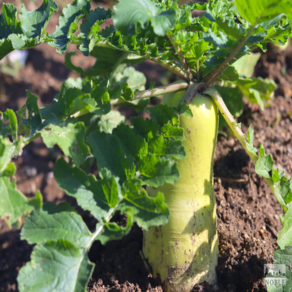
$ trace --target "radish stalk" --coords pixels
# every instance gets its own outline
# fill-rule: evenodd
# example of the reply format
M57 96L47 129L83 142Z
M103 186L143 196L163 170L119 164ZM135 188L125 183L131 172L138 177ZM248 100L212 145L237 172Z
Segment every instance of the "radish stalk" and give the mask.
M158 191L164 193L166 203L170 209L171 213L168 223L164 226L152 227L148 232L144 231L143 254L152 268L153 276L160 277L166 292L189 292L195 284L205 281L211 284L216 283L216 274L215 269L218 258L218 241L216 223L216 215L215 200L213 188L213 159L217 136L218 120L217 107L209 96L196 94L189 106L194 117L180 116L180 125L184 130L185 139L183 144L187 155L185 159L179 160L178 165L181 177L174 185L166 184L156 189L148 187L147 190L150 196L155 196ZM170 106L177 106L185 93L185 90L174 94L165 95L162 102Z

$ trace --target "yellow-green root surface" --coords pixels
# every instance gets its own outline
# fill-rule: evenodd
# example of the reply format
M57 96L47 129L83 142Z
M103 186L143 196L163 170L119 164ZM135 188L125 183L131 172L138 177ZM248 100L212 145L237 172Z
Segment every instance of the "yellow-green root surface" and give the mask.
M213 188L213 163L214 151L216 143L218 123L218 116L217 109L211 98L197 94L189 105L194 117L180 116L180 125L184 130L185 139L184 144L187 158L177 161L181 177L174 185L166 184L156 189L148 187L147 190L150 196L155 196L158 191L163 192L171 213L169 221L165 226L153 227L148 231L144 231L143 248L143 253L152 269L153 277L159 277L163 283L165 292L189 292L194 285L206 281L210 284L216 283L216 274L215 269L218 258L218 241L216 225L216 215L215 200ZM162 102L171 106L176 106L185 92L180 92L172 96L166 95Z

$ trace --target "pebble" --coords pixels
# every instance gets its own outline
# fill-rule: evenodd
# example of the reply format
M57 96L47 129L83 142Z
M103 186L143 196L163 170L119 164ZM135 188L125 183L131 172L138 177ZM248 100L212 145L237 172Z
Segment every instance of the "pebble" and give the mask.
M237 204L231 203L230 204L231 209L234 209L236 205Z
M25 171L26 175L31 178L31 177L35 177L37 174L37 169L34 167L27 167Z

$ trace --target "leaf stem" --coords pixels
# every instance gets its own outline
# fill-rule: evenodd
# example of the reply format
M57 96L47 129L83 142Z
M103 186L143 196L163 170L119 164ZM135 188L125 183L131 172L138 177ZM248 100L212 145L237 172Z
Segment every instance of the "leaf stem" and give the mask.
M194 79L193 78L191 70L181 50L171 34L172 33L167 33L167 35L174 48L177 53L179 58L183 65L189 79L190 80Z
M180 103L182 104L184 103L189 104L191 101L193 97L194 97L198 90L204 86L204 85L203 81L202 83L194 83L189 86L186 93L185 94Z
M243 147L254 163L255 165L259 157L257 155L248 150L248 146L249 144L244 134L238 126L237 123L232 115L228 109L221 96L215 88L210 87L204 91L204 94L209 95L213 100L224 118L235 135L236 136ZM275 196L285 213L287 211L287 207L283 201L283 199L276 189L276 186L271 179L265 178L264 178L266 182Z
M85 248L88 250L89 250L92 244L96 239L96 238L101 232L104 227L104 224L102 223L101 222L94 233L93 233L91 238L87 244ZM115 207L110 209L105 218L103 219L107 222L109 222L109 221L116 210L117 206Z
M157 58L152 58L147 54L143 56L142 56L138 53L134 51L130 51L125 49L126 48L117 48L113 46L111 46L106 42L100 42L96 44L96 46L108 48L115 49L129 53L135 54L147 59L148 59L162 66L170 71L181 78L185 80L187 80L188 79L186 75L179 67L175 67L169 64L169 62L163 62Z
M228 67L228 65L240 50L245 44L248 39L251 35L255 28L256 22L250 29L247 34L238 44L235 48L225 60L214 70L206 76L203 78L202 82L205 82L205 88L207 88L211 83L217 79L217 77L221 75Z
M147 90L136 93L134 99L132 100L137 100L145 98L153 97L166 94L169 93L174 92L185 89L189 87L189 84L186 82L182 80L180 80L178 81L173 83L166 86L163 86L155 88L151 90ZM121 99L118 99L111 102L111 105L117 105L125 102L125 101Z

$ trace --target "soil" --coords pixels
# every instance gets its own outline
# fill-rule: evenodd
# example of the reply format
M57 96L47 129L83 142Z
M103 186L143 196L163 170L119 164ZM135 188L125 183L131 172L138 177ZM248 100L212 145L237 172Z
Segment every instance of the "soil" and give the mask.
M205 283L195 286L193 291L224 291L229 292L254 291L267 291L263 278L264 264L273 262L274 251L277 247L276 241L281 225L279 217L282 210L263 179L255 173L253 164L237 140L231 136L219 134L215 156L214 173L214 185L217 207L217 219L220 253L217 269L218 283L214 288ZM262 113L258 106L252 105L245 100L243 113L239 120L245 133L252 123L255 133L255 147L263 142L267 153L272 155L278 168L286 170L286 174L290 177L292 173L292 146L291 142L292 126L292 89L290 85L292 80L292 53L290 48L284 52L278 51L270 51L263 54L256 67L255 76L272 78L278 85L274 98ZM159 282L155 280L145 266L140 254L142 243L142 231L135 225L131 232L121 240L109 242L106 246L102 246L99 242L95 242L89 254L90 260L95 263L96 267L87 288L87 292L115 291L128 292L133 291L154 292L163 291ZM64 66L64 55L60 55L47 45L42 45L30 50L25 67L21 69L18 77L14 78L0 73L0 110L4 112L5 108L19 109L26 101L25 89L29 89L39 97L39 105L49 103L58 91L62 82L69 76L77 77ZM17 166L16 176L18 189L31 198L39 188L46 202L51 201L57 204L62 201L68 201L76 207L76 202L59 189L53 177L54 161L62 154L57 147L47 150L40 138L27 146L20 157L13 159ZM32 247L20 239L20 230L9 230L3 221L0 221L0 291L18 291L16 279L19 269L29 260ZM138 67L145 73L149 82L155 80L158 86L167 79L174 80L174 76L167 76L161 68L149 62ZM74 60L77 65L87 68L93 64L93 60L79 55ZM90 229L94 228L94 219L86 212L80 211ZM55 16L49 24L49 31L53 32L59 16ZM114 220L123 224L124 217L116 213ZM121 109L128 119L134 112Z

